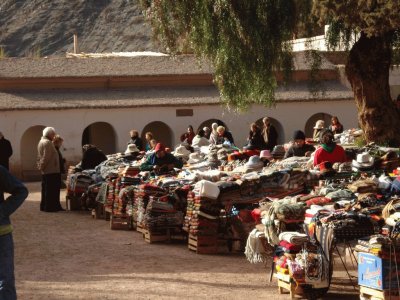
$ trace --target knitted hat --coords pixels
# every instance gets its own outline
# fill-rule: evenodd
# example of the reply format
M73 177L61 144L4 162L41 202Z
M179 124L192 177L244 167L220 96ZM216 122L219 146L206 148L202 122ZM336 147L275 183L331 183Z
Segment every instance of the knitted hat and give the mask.
M298 131L295 131L293 136L293 140L305 140L306 137L305 136L304 132L300 130L296 130Z

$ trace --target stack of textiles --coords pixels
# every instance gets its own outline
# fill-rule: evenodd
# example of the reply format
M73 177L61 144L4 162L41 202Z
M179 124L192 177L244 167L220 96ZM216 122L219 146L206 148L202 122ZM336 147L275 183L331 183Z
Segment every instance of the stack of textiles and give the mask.
M381 234L377 235L374 235L367 238L360 239L359 238L358 243L355 247L355 251L361 252L370 253L383 258L388 257L390 257L390 246L392 242L388 236L380 235ZM400 253L400 249L398 250L399 252L397 253Z
M184 218L183 229L184 231L189 232L190 224L192 218L194 213L194 207L195 209L194 202L195 194L193 191L189 191L187 195L187 203L186 214Z
M138 175L140 171L140 166L134 166L130 165L123 168L120 174L123 176L128 177L134 177Z
M115 187L117 179L116 178L108 180L108 184L107 195L106 201L104 205L106 209L111 211L113 207L115 196Z
M274 246L279 244L279 240L278 236L281 232L290 230L291 227L296 228L300 224L304 222L306 206L305 203L298 202L296 197L291 198L287 197L280 200L276 200L265 205L265 210L261 214L262 218L262 222L265 226L265 235L269 244Z
M190 234L196 236L214 236L216 239L218 235L219 220L221 209L219 200L202 197L193 192L189 192L187 202L187 211L183 228L186 231Z
M351 211L347 212L338 210L337 211L329 212L325 211L319 214L317 218L321 224L329 227L333 229L334 235L337 241L351 240L371 235L375 233L375 228L374 223L370 216L369 216Z
M286 231L288 232L282 232L279 236L279 243L275 249L275 256L274 258L276 271L285 274L289 274L289 266L288 262L295 260L297 254L302 250L302 246L309 241L308 235L297 232L292 232Z
M132 215L132 211L134 198L134 189L140 182L140 178L134 177L120 177L116 179L114 192L115 194L113 205L113 213L116 215L129 213L127 214Z
M92 178L88 175L79 172L79 173L70 174L68 180L67 180L69 184L67 187L67 193L71 195L81 196L82 194L87 192L87 189L93 182Z
M134 198L132 215L133 217L133 221L136 222L139 226L143 226L144 219L146 211L146 208L148 204L150 196L157 196L159 197L167 194L167 191L155 185L149 184L147 183L139 185Z
M173 204L174 197L167 195L159 197L150 196L147 206L143 224L145 228L151 231L157 231L171 228L176 227L181 227L183 222L183 212L176 210Z

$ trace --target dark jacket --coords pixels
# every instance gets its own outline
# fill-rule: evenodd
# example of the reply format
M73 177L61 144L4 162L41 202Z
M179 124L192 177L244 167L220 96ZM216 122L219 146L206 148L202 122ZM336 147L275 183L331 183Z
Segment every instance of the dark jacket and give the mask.
M141 164L140 169L142 171L152 171L154 166L161 166L165 165L172 164L177 168L182 168L183 164L183 162L170 153L165 153L165 156L162 158L157 158L156 153L152 153L146 160L145 162Z
M265 144L265 148L271 151L273 150L273 149L277 144L278 135L276 130L274 126L271 123L268 127L264 127L262 131L262 133L264 140Z
M307 144L304 144L303 147L299 147L291 146L286 152L284 157L285 159L290 157L297 156L301 156L299 157L305 156L306 152L313 152L315 151L315 147L311 145Z
M195 133L191 133L185 132L187 133L182 134L180 138L180 141L182 142L186 141L190 146L192 143L192 141L195 136Z
M9 169L9 159L13 153L12 147L10 142L6 139L4 137L0 139L0 165L4 166L8 171Z
M12 226L11 228L9 216L16 211L16 210L24 201L28 195L28 191L26 187L16 178L9 173L4 167L0 166L0 231L6 234L12 231ZM11 194L7 199L4 199L4 192Z
M341 123L337 123L336 126L332 125L332 123L329 127L329 131L330 129L334 134L338 134L343 132L343 125Z
M93 169L102 162L106 160L107 160L107 158L105 154L100 150L94 147L95 148L89 148L83 155L81 166L82 170L91 169Z
M249 132L248 143L247 147L254 149L264 149L265 147L265 143L260 129L255 132L251 131Z
M143 147L143 142L141 138L139 137L135 137L137 138L132 138L129 140L127 144L129 145L130 144L135 144L140 151L144 150Z
M57 151L59 159L60 167L60 172L61 174L65 174L65 164L66 160L63 157L59 149L60 148L55 147Z

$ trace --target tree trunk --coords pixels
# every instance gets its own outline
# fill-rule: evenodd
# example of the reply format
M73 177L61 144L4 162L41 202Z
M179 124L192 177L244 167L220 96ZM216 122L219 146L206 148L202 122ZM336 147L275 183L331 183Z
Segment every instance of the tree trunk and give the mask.
M355 100L358 110L358 120L367 142L374 142L380 145L387 145L396 146L400 145L400 116L394 102L391 98L389 83L389 71L391 63L391 46L392 34L388 34L384 36L370 38L362 33L359 40L355 43L350 52L346 66L346 74L354 93Z

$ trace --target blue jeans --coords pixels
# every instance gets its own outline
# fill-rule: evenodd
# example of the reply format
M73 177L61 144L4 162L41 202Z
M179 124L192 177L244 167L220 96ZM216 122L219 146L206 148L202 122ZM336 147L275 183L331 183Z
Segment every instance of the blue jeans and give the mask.
M0 237L0 300L13 300L17 299L16 293L14 271L14 253L13 238L11 233L1 236Z

